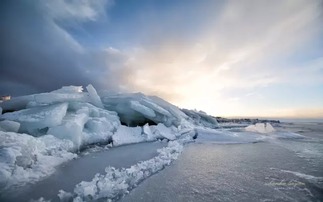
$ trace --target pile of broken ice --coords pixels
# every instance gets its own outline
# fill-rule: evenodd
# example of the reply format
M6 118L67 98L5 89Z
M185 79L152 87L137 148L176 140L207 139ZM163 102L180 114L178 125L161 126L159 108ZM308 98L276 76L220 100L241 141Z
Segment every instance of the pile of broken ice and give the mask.
M182 143L197 137L201 141L229 143L242 142L254 142L264 138L261 133L272 133L276 130L269 124L261 124L250 126L239 132L235 132L224 130L213 130L219 126L215 118L200 111L181 109L156 96L147 96L141 93L129 93L123 94L104 92L98 94L92 85L88 85L84 93L82 86L68 86L51 92L18 97L11 100L0 103L0 190L14 187L29 182L36 181L55 172L55 167L78 156L79 151L91 144L100 144L113 146L159 140L163 139L169 141L168 146L161 150L159 155L152 159L138 164L131 168L119 170L107 169L107 175L98 175L89 183L79 183L71 196L85 199L89 196L95 199L102 197L116 197L121 193L128 190L138 182L162 168L176 158L182 150ZM116 173L121 173L123 177L117 180L111 178L111 172ZM96 187L103 183L108 189ZM65 198L67 193L61 192L60 197ZM133 175L139 171L140 175ZM121 184L130 181L127 185Z
M12 100L1 103L0 128L0 189L39 179L52 173L57 165L76 157L78 152L85 146L98 143L116 146L133 143L153 141L161 139L174 140L184 136L194 137L194 126L206 124L217 126L216 119L210 118L201 122L189 116L201 117L198 112L190 111L188 116L177 107L155 96L146 96L140 93L119 94L103 93L99 96L93 86L89 85L84 93L82 86L69 86L50 92L13 98Z

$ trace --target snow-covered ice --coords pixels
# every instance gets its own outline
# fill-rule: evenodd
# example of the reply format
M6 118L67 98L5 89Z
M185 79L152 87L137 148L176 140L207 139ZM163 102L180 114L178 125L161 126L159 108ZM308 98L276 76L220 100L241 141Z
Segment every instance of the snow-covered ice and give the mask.
M263 133L271 133L275 131L275 130L271 124L269 123L257 123L254 125L250 125L245 128L246 131L254 132Z
M172 141L168 143L167 147L157 150L159 155L149 160L140 162L128 168L117 169L113 167L107 167L105 170L106 174L96 174L92 180L88 182L83 181L76 185L73 193L68 193L62 190L58 194L61 200L66 200L67 202L70 198L74 198L74 201L91 201L100 199L105 198L112 199L116 199L121 197L126 194L144 179L161 170L166 166L170 164L173 160L177 159L179 155L183 149L183 145L176 141Z
M65 140L60 140L50 135L46 135L38 138L25 134L10 132L0 132L0 189L6 189L12 186L21 186L28 182L36 181L55 172L55 166L72 159L76 157L76 154L69 152L73 146L71 141Z
M168 142L168 146L160 150L157 156L147 161L140 162L129 168L119 169L107 168L105 175L97 174L91 182L83 182L76 186L73 194L61 192L60 196L64 198L68 195L76 199L88 200L102 198L117 198L126 193L142 180L163 168L177 158L183 148L183 144L196 138L196 142L210 142L219 144L236 143L247 143L265 141L280 138L298 138L303 136L293 133L278 131L268 123L252 125L235 131L228 130L221 128L215 118L201 111L181 109L156 96L147 96L141 93L117 93L97 92L93 85L88 85L85 93L82 86L69 86L50 92L19 97L0 103L0 107L6 113L0 114L0 189L7 189L30 182L35 182L55 172L55 167L78 156L79 152L91 144L108 144L114 147L129 144L162 140Z

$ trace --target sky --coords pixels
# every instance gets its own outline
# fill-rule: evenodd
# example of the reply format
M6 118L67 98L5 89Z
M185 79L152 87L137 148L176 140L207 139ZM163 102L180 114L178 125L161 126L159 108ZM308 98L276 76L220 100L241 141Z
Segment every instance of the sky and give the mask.
M182 108L197 109L216 116L266 117L323 118L323 0L241 0L126 0L58 0L54 1L46 0L2 0L0 7L0 95L9 95L16 96L55 90L64 85L86 85L91 83L99 90L104 89L116 92L142 92L149 95L156 95Z

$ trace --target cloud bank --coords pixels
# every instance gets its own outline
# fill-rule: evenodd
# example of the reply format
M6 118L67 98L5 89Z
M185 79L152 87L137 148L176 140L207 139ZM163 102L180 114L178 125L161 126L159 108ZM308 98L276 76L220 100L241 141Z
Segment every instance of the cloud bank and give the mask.
M121 0L113 2L106 0L92 1L88 0L76 1L21 1L15 2L4 0L1 7L1 36L0 57L1 61L0 86L0 94L20 95L37 92L53 90L63 85L85 85L91 82L98 88L120 91L139 91L160 96L182 107L202 109L212 114L232 116L237 115L247 115L254 116L263 115L280 116L283 111L285 115L298 114L309 106L317 115L323 108L319 101L323 96L318 95L323 87L323 41L321 37L323 33L323 3L319 0L308 1L304 0L280 1L231 1L165 2L161 5L152 0L149 5L130 4ZM109 30L109 36L89 31L94 27ZM85 43L81 36L82 31L90 36L91 42ZM126 13L115 14L121 6ZM100 46L88 46L93 43ZM291 96L282 99L287 94ZM113 40L108 37L115 36Z

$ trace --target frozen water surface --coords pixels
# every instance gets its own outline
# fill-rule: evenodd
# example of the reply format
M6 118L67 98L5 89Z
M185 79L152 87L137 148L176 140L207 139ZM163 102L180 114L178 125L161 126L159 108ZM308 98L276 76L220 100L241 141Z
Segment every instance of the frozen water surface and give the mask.
M50 92L20 97L1 103L0 128L0 201L26 201L43 198L54 201L104 201L108 200L135 201L320 201L323 197L322 183L323 171L323 123L290 123L278 124L277 122L249 125L245 123L231 123L219 124L215 118L201 111L181 109L156 96L147 96L141 93L118 94L106 92L97 93L93 85L88 85L85 93L82 86L69 86Z
M112 166L117 168L128 167L140 161L143 161L151 158L157 155L157 149L167 145L162 142L155 142L153 143L141 143L128 145L106 149L100 149L101 151L85 154L89 152L85 152L80 157L58 167L53 175L35 184L30 184L19 190L12 190L1 194L0 201L28 201L31 199L38 199L41 197L48 199L52 199L52 201L60 201L57 195L61 189L67 191L73 191L75 185L83 181L90 181L96 173L104 173L105 167Z
M300 158L292 151L273 143L263 142L265 143L247 144L213 145L214 144L191 144L187 146L182 154L174 164L143 182L128 195L120 200L124 202L133 201L320 201L323 197L322 177L323 175L323 165L322 161L316 162L316 166L309 165L306 159ZM293 141L289 141L289 144L294 145Z

